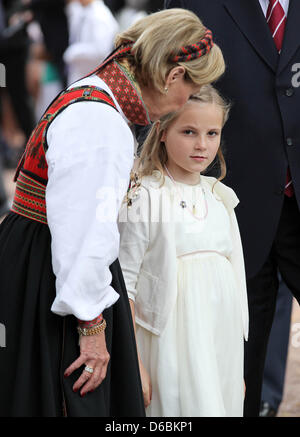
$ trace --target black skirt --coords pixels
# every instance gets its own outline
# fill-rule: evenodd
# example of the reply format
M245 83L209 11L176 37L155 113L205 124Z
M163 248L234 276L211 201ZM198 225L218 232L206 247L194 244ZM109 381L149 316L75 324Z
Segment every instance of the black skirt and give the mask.
M51 258L51 235L47 225L26 218L11 212L0 226L0 322L5 328L5 347L0 347L0 416L34 416L109 417L113 416L126 417L139 417L145 415L131 314L124 282L118 259L111 266L112 286L121 296L114 305L102 313L107 322L106 341L110 359L106 378L96 390L82 398L78 392L74 394L72 387L82 372L83 366L67 378L63 377L64 371L79 355L78 336L76 328L77 322L74 316L61 317L52 313L50 309L55 298L55 276L52 269ZM1 325L2 342L0 346L4 346L4 329Z

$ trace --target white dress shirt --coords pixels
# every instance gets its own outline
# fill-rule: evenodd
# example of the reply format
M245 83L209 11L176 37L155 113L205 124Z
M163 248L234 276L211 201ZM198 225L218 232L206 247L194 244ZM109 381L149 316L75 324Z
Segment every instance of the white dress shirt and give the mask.
M72 314L82 320L91 320L115 303L119 295L110 285L112 277L108 267L118 258L119 246L119 234L117 224L117 217L120 206L127 189L134 156L134 140L126 118L115 100L120 113L107 105L96 102L81 102L71 105L58 115L49 127L47 135L48 149L46 155L48 166L48 183L46 189L46 202L48 223L52 239L52 258L53 270L56 276L56 298L51 308L54 313L62 316ZM84 84L94 85L104 89L112 96L111 91L100 78L94 76L77 82L78 87Z
M264 14L266 17L268 7L269 5L269 0L259 0L261 6ZM287 16L289 4L289 0L279 0L281 5L284 10L286 16Z
M68 69L68 83L70 84L84 76L98 66L112 50L114 45L114 39L118 30L118 24L109 9L102 0L96 0L84 7L75 2L70 3L66 8L69 26L69 46L64 53L63 57Z

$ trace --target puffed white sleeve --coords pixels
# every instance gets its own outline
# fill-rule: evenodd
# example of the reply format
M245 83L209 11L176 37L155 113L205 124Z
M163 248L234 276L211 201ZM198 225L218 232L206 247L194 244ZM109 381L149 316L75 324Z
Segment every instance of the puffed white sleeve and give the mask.
M150 236L149 235L149 222L150 200L148 191L143 187L141 187L138 197L134 199L130 208L127 207L127 203L123 203L119 213L119 217L118 224L120 232L120 248L119 259L129 298L134 301L137 295L136 286L140 270L144 257L149 245Z
M46 155L48 166L48 183L46 189L46 203L48 223L52 239L51 245L53 270L56 277L56 296L51 309L55 313L62 316L72 314L81 320L92 320L117 301L119 295L110 285L112 277L108 267L118 258L119 244L119 235L117 223L118 212L128 186L130 170L133 164L134 144L133 136L128 126L118 112L107 105L97 102L77 102L64 110L50 125L47 136L48 148Z
M230 258L231 263L233 267L235 273L240 294L240 297L242 314L245 340L249 339L248 338L249 321L248 310L248 306L247 291L245 269L244 258L242 244L237 220L236 215L233 209L230 215L231 221L231 230L233 249Z

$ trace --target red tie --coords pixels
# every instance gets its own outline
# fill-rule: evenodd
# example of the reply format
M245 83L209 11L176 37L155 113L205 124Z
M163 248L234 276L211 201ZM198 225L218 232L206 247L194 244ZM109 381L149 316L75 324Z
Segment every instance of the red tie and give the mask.
M267 22L270 29L277 49L280 54L282 45L286 20L285 13L281 5L279 0L270 0L266 16ZM289 168L288 167L285 189L284 193L289 197L293 196L294 192Z

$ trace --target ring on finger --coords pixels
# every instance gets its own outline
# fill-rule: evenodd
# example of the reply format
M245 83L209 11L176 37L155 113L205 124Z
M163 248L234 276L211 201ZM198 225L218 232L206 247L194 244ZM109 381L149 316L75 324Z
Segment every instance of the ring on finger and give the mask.
M89 373L91 374L95 371L94 370L92 367L86 366L85 366L84 370Z

